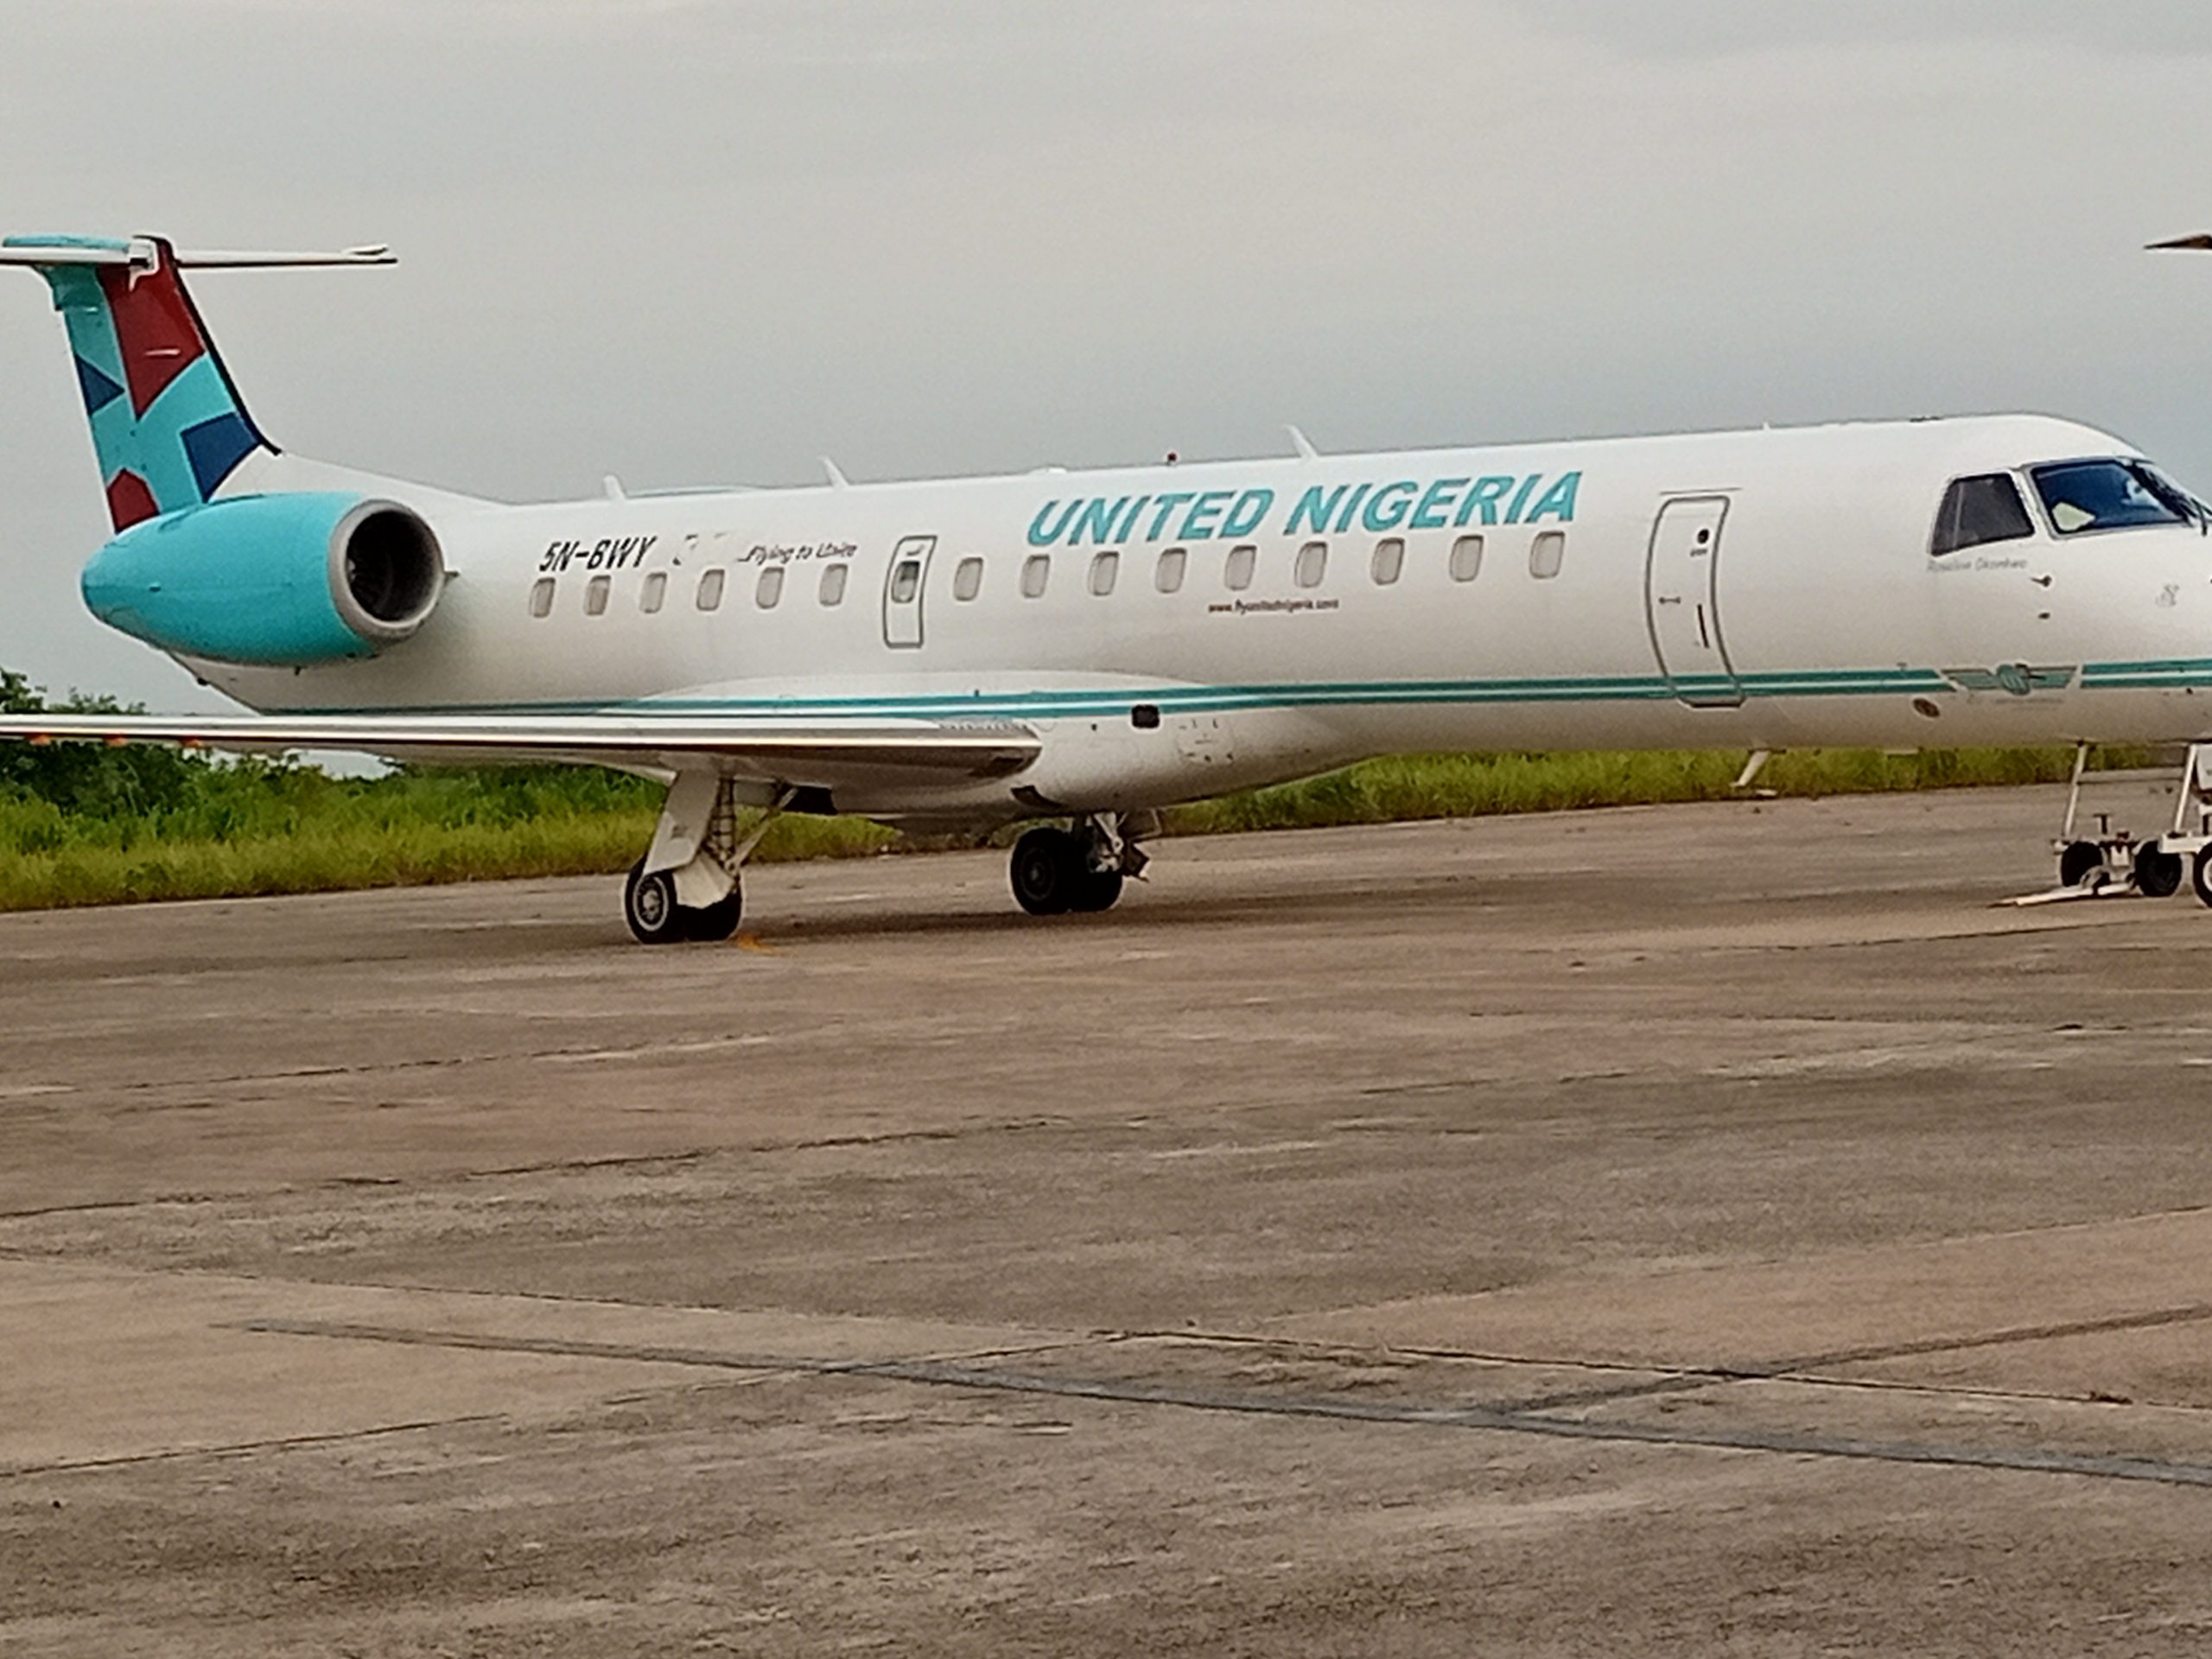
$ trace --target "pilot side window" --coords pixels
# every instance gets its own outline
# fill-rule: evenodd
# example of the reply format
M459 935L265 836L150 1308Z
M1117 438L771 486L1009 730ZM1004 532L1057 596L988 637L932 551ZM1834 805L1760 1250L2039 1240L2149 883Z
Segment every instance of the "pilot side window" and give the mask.
M1551 579L1559 575L1562 568L1567 539L1564 532L1554 531L1539 533L1532 543L1529 560L1531 575L1540 579Z
M1404 561L1405 543L1402 539L1389 538L1377 543L1374 550L1372 563L1372 578L1376 586L1394 585L1401 577Z
M1960 478L1952 481L1944 493L1930 547L1931 556L1938 556L1985 544L2030 537L2035 533L2017 483L2009 474L1994 474Z
M823 569L818 589L819 603L824 607L835 607L841 603L846 590L849 566L841 562L827 565Z
M543 618L550 613L555 596L556 584L554 578L545 577L535 582L531 591L529 604L530 614L534 618Z
M1253 581L1256 565L1257 548L1250 544L1242 544L1233 548L1228 556L1224 567L1224 586L1233 591L1241 591L1249 588Z
M763 610L773 607L779 603L785 582L785 571L782 566L769 566L761 570L756 587L755 605Z
M953 585L953 594L956 600L963 601L973 601L980 591L983 572L983 560L971 556L962 559L956 569Z
M1116 583L1120 555L1113 551L1105 551L1096 555L1090 565L1089 582L1090 590L1094 596L1107 596L1112 593Z
M1039 597L1045 593L1052 564L1048 556L1040 554L1032 556L1025 561L1020 577L1020 590L1024 597L1033 599Z
M1155 587L1162 594L1179 592L1184 582L1187 563L1187 550L1182 548L1173 547L1166 550L1160 555L1155 571Z
M697 588L696 601L696 607L702 612L718 609L721 601L727 573L720 567L702 572Z
M667 583L667 574L664 571L656 571L646 575L640 590L639 602L641 611L647 614L658 613L663 607Z

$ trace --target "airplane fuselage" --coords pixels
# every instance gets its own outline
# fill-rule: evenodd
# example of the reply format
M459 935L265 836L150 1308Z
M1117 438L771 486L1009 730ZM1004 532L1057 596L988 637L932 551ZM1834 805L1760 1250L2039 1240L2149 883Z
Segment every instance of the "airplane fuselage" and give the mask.
M263 711L621 712L846 719L1015 720L1040 734L1042 753L1015 779L935 781L837 796L837 808L888 817L989 820L1054 810L1126 812L1308 774L1376 753L1434 750L1946 746L2196 738L2212 690L2212 545L2195 522L2059 532L2030 469L2137 452L2095 429L2040 416L2001 416L942 480L623 498L524 507L426 504L453 578L429 621L406 644L369 659L291 670L193 662L195 673ZM1931 537L1954 480L2015 479L2030 532L1937 554ZM250 465L226 494L257 487Z

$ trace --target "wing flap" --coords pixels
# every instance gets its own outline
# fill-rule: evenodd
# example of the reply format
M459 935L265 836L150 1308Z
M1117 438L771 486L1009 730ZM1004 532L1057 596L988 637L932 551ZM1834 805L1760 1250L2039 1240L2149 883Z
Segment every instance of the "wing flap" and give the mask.
M708 767L730 776L830 788L862 779L993 779L1017 773L1033 761L1042 746L1033 732L1012 723L931 721L801 722L632 715L137 715L48 712L0 716L0 741L169 743L183 747L265 753L302 749L359 752L408 760L465 764L572 763L670 771Z

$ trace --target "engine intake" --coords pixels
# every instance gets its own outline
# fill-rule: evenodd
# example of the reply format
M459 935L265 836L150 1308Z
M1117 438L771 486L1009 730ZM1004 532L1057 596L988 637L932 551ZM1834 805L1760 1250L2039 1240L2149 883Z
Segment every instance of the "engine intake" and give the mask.
M445 572L441 548L429 524L409 509L383 501L364 501L338 524L330 541L332 592L348 626L365 639L392 644L409 637L427 620L441 594Z
M430 525L411 509L391 501L346 493L314 493L238 498L186 508L131 528L104 546L87 564L80 583L89 608L108 624L174 654L245 664L304 666L366 657L410 638L428 619L438 602L447 575L441 546Z

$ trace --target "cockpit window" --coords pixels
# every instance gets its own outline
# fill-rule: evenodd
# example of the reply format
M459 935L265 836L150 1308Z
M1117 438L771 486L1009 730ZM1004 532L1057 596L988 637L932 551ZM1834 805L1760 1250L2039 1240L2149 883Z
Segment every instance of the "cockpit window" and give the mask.
M2103 460L2051 464L2031 468L2031 474L2056 530L2063 536L2093 531L2196 523L2199 513L2187 494L2145 464L2134 461Z
M2018 486L2011 474L1997 474L1953 480L1944 496L1931 545L1931 554L1940 556L1988 543L2031 537L2035 532Z

